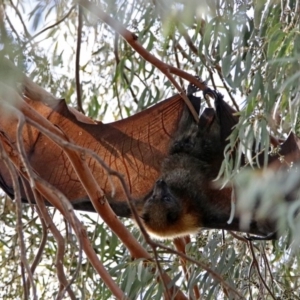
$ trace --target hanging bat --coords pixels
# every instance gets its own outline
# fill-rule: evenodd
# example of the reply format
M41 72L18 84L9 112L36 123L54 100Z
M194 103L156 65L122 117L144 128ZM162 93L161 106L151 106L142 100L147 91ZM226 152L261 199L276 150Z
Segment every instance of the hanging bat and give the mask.
M240 230L238 216L229 224L227 223L230 214L231 188L219 190L214 188L211 183L218 173L223 160L227 137L238 120L233 109L225 102L220 94L208 89L205 93L214 97L216 109L207 108L199 119L198 125L195 123L180 96L176 95L146 110L127 119L109 124L95 123L69 110L64 101L53 102L48 106L36 101L25 99L33 108L62 130L76 144L93 150L113 169L124 175L139 214L147 230L153 234L164 238L183 235L197 231L201 227ZM28 126L23 133L26 151L32 167L39 175L60 190L69 198L75 209L94 211L93 207L63 151L50 140L35 129ZM112 176L113 189L103 168L92 158L88 158L87 162L116 214L125 217L131 217L131 211L128 206L124 192L118 180ZM15 120L8 120L0 116L0 127L12 144L16 142ZM0 184L6 193L13 196L12 182L4 163L0 162ZM267 235L275 230L273 224L262 227L253 220L249 227L250 234ZM200 99L189 93L189 98L199 113ZM33 201L23 191L22 195L23 201Z
M228 225L231 207L231 188L225 188L221 190L214 187L212 182L217 176L224 157L224 152L227 142L226 140L232 129L238 123L238 118L234 115L235 111L224 101L221 94L208 89L203 93L212 95L215 99L216 109L206 108L200 117L198 125L192 121L191 115L187 113L182 117L176 134L169 147L169 155L162 161L161 175L154 185L152 191L143 199L136 202L136 208L146 230L156 237L165 238L182 236L199 231L200 227L235 230L239 231L239 221L238 216ZM130 209L123 205L121 208L117 202L111 202L112 207L119 216L130 217ZM267 235L270 231L261 230L253 220L249 227L249 232L259 235ZM274 227L269 229L274 232Z

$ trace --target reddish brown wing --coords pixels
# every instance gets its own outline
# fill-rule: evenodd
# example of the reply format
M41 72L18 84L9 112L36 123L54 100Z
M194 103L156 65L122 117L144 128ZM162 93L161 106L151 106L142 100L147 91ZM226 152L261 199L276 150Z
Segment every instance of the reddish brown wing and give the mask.
M150 191L155 181L158 177L161 161L167 154L170 139L176 130L184 107L184 103L178 94L144 111L126 119L108 124L95 124L87 118L81 118L81 120L70 111L63 100L59 101L50 107L46 106L40 102L27 100L35 110L61 129L74 143L94 151L113 169L123 174L134 198L141 198ZM74 203L87 199L86 194L82 186L63 151L49 139L33 128L28 126L23 134L26 150L33 169L42 177L60 190ZM101 166L93 159L87 157L87 162L98 182L109 199L112 195L112 189L107 175ZM0 114L0 130L5 133L13 145L16 139L16 128L17 120L5 118ZM12 185L10 177L2 162L0 162L0 184L8 194L12 194ZM116 177L111 177L115 192L114 198L117 202L126 200L122 187ZM92 209L92 206L87 206L87 210Z

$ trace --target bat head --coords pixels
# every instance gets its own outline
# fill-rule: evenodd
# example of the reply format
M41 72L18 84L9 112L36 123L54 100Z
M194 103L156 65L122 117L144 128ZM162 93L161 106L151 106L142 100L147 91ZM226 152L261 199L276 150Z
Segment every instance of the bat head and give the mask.
M151 195L145 202L143 214L142 218L146 226L153 227L157 227L157 229L162 229L167 226L176 222L181 214L182 210L182 203L171 193L169 188L165 181L160 178L155 184Z
M198 229L198 223L194 215L185 213L184 201L172 192L167 183L163 179L159 179L155 184L152 194L146 200L143 208L142 219L146 230L152 235L157 238L172 238L180 236L184 236L192 232L196 232Z

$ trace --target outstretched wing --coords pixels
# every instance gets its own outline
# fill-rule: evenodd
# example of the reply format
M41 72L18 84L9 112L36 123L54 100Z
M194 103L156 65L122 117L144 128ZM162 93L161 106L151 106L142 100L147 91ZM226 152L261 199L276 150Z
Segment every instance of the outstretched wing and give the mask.
M170 140L175 133L185 105L180 96L176 95L144 111L126 119L108 124L96 123L85 117L71 111L67 106L64 100L57 101L48 106L39 101L26 100L29 105L63 131L71 141L80 146L88 148L98 154L109 167L123 175L133 197L138 198L142 197L150 191L155 181L159 176L159 171L162 159L167 155ZM50 139L31 126L27 126L23 131L23 138L27 155L33 169L44 179L64 193L77 208L87 210L94 210L77 176L63 151ZM92 158L87 158L87 163L99 184L108 198L113 197L115 201L122 201L126 200L124 192L118 179L114 176L109 179L104 169ZM6 118L5 112L0 112L0 130L14 146L16 142L16 134L17 120L12 118ZM4 164L0 160L0 185L9 195L13 195L12 183L9 173ZM21 196L26 199L25 193Z

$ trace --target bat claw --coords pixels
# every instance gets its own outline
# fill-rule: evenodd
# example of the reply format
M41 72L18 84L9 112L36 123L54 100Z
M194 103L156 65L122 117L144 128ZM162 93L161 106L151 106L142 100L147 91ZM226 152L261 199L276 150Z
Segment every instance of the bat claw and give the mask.
M192 83L190 83L187 88L187 95L190 96L199 91L200 91L199 87L197 86ZM204 83L206 82L202 80L199 76L195 76L195 77L199 82Z

